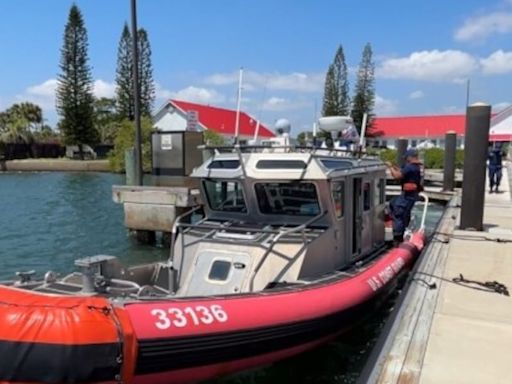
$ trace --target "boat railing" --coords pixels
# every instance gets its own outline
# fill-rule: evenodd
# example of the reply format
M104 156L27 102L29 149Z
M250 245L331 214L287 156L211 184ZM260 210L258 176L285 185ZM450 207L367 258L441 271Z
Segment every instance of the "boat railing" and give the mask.
M270 146L266 145L244 145L237 144L229 146L216 146L204 145L198 146L199 149L216 151L220 153L235 153L269 152L278 150L287 153L304 153L319 154L331 156L350 157L364 157L373 158L377 156L367 153L359 149L350 150L350 149L320 147L309 145L274 145Z
M171 273L171 278L169 290L171 294L175 293L178 287L177 283L178 273L174 267L176 240L181 230L190 229L196 229L209 230L205 234L195 241L185 244L185 238L181 242L181 256L185 257L185 249L199 242L211 237L211 235L220 230L227 230L233 232L248 233L271 234L275 235L271 242L267 244L258 241L258 246L263 247L265 252L253 273L250 284L252 290L255 278L267 257L270 255L275 245L281 241L283 237L300 232L301 234L301 241L304 247L309 241L306 235L306 230L317 221L324 217L327 212L326 210L301 224L290 228L267 228L244 226L235 226L231 221L219 224L221 225L215 225L203 222L195 223L187 223L181 222L184 218L191 215L201 207L196 207L176 217L172 228L171 237L170 251L168 263ZM290 259L295 259L296 255L292 255ZM216 240L224 241L227 239L217 239ZM298 252L304 248L302 246ZM182 261L181 266L184 266Z
M426 219L427 215L429 200L427 193L421 192L420 191L419 196L423 198L424 204L423 210L422 212L422 216L420 224L420 230L424 230L425 228Z
M254 281L257 275L267 258L271 253L275 245L280 241L283 236L289 235L293 233L301 232L302 236L302 244L305 246L307 243L307 238L305 234L305 230L311 225L323 217L328 211L324 211L302 224L294 227L280 230L278 233L270 243L261 259L256 267L253 272L253 276L251 277L250 286L252 292L254 285ZM300 252L302 248L297 251ZM295 256L290 259L294 259L296 255Z

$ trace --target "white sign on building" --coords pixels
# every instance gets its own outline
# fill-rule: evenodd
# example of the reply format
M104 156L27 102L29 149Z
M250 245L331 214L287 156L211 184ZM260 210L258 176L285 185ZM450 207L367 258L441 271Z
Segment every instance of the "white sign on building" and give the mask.
M172 135L170 134L163 134L165 135L161 135L161 150L171 150L172 148Z
M189 110L191 111L187 111L187 123L186 130L189 131L198 131L198 112L194 110Z

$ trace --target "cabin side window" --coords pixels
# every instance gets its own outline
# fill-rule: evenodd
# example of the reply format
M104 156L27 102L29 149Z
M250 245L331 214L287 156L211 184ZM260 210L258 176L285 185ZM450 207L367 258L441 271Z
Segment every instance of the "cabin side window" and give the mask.
M216 211L235 212L239 212L243 213L247 212L246 205L240 183L232 181L214 180L204 180L203 185L208 203L211 209Z
M369 182L364 182L363 187L363 203L364 211L366 211L370 210L371 206L371 183Z
M383 179L377 179L379 180L375 180L374 185L375 186L374 191L374 206L377 206L385 203L385 180Z
M304 216L314 216L320 214L320 208L315 185L312 183L258 183L254 185L260 213L265 214L289 215Z
M336 218L341 219L344 215L344 207L345 187L345 183L342 181L332 182L332 198L335 210Z

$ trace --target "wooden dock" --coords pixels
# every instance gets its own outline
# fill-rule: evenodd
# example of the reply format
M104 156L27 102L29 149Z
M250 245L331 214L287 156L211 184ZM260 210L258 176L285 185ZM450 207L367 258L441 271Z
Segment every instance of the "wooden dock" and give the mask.
M505 170L500 194L486 194L484 217L485 231L479 232L457 230L460 210L458 206L459 199L456 195L448 206L435 235L412 274L405 294L391 317L360 378L359 383L405 384L418 383L424 384L461 383L512 383L510 348L512 344L512 297L488 291L483 287L475 284L455 284L452 280L461 274L467 279L482 282L500 282L512 290L512 204L509 179Z

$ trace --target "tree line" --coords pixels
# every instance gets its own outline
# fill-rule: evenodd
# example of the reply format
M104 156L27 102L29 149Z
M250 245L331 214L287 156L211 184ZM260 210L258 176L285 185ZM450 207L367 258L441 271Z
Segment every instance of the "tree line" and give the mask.
M26 142L52 139L59 140L68 145L78 145L83 159L82 145L87 144L93 145L99 143L114 143L120 131L130 126L127 122L134 120L133 69L132 56L133 52L132 35L126 22L123 27L117 51L116 86L114 98L96 98L93 92L94 83L88 53L88 35L83 16L79 8L74 3L70 9L64 32L59 65L60 72L57 79L56 100L56 109L60 118L57 124L58 133L45 124L41 108L29 102L15 104L0 114L0 142ZM155 86L151 58L151 49L148 33L143 27L137 31L139 58L139 66L138 70L141 108L141 115L146 118L151 116L155 95Z

